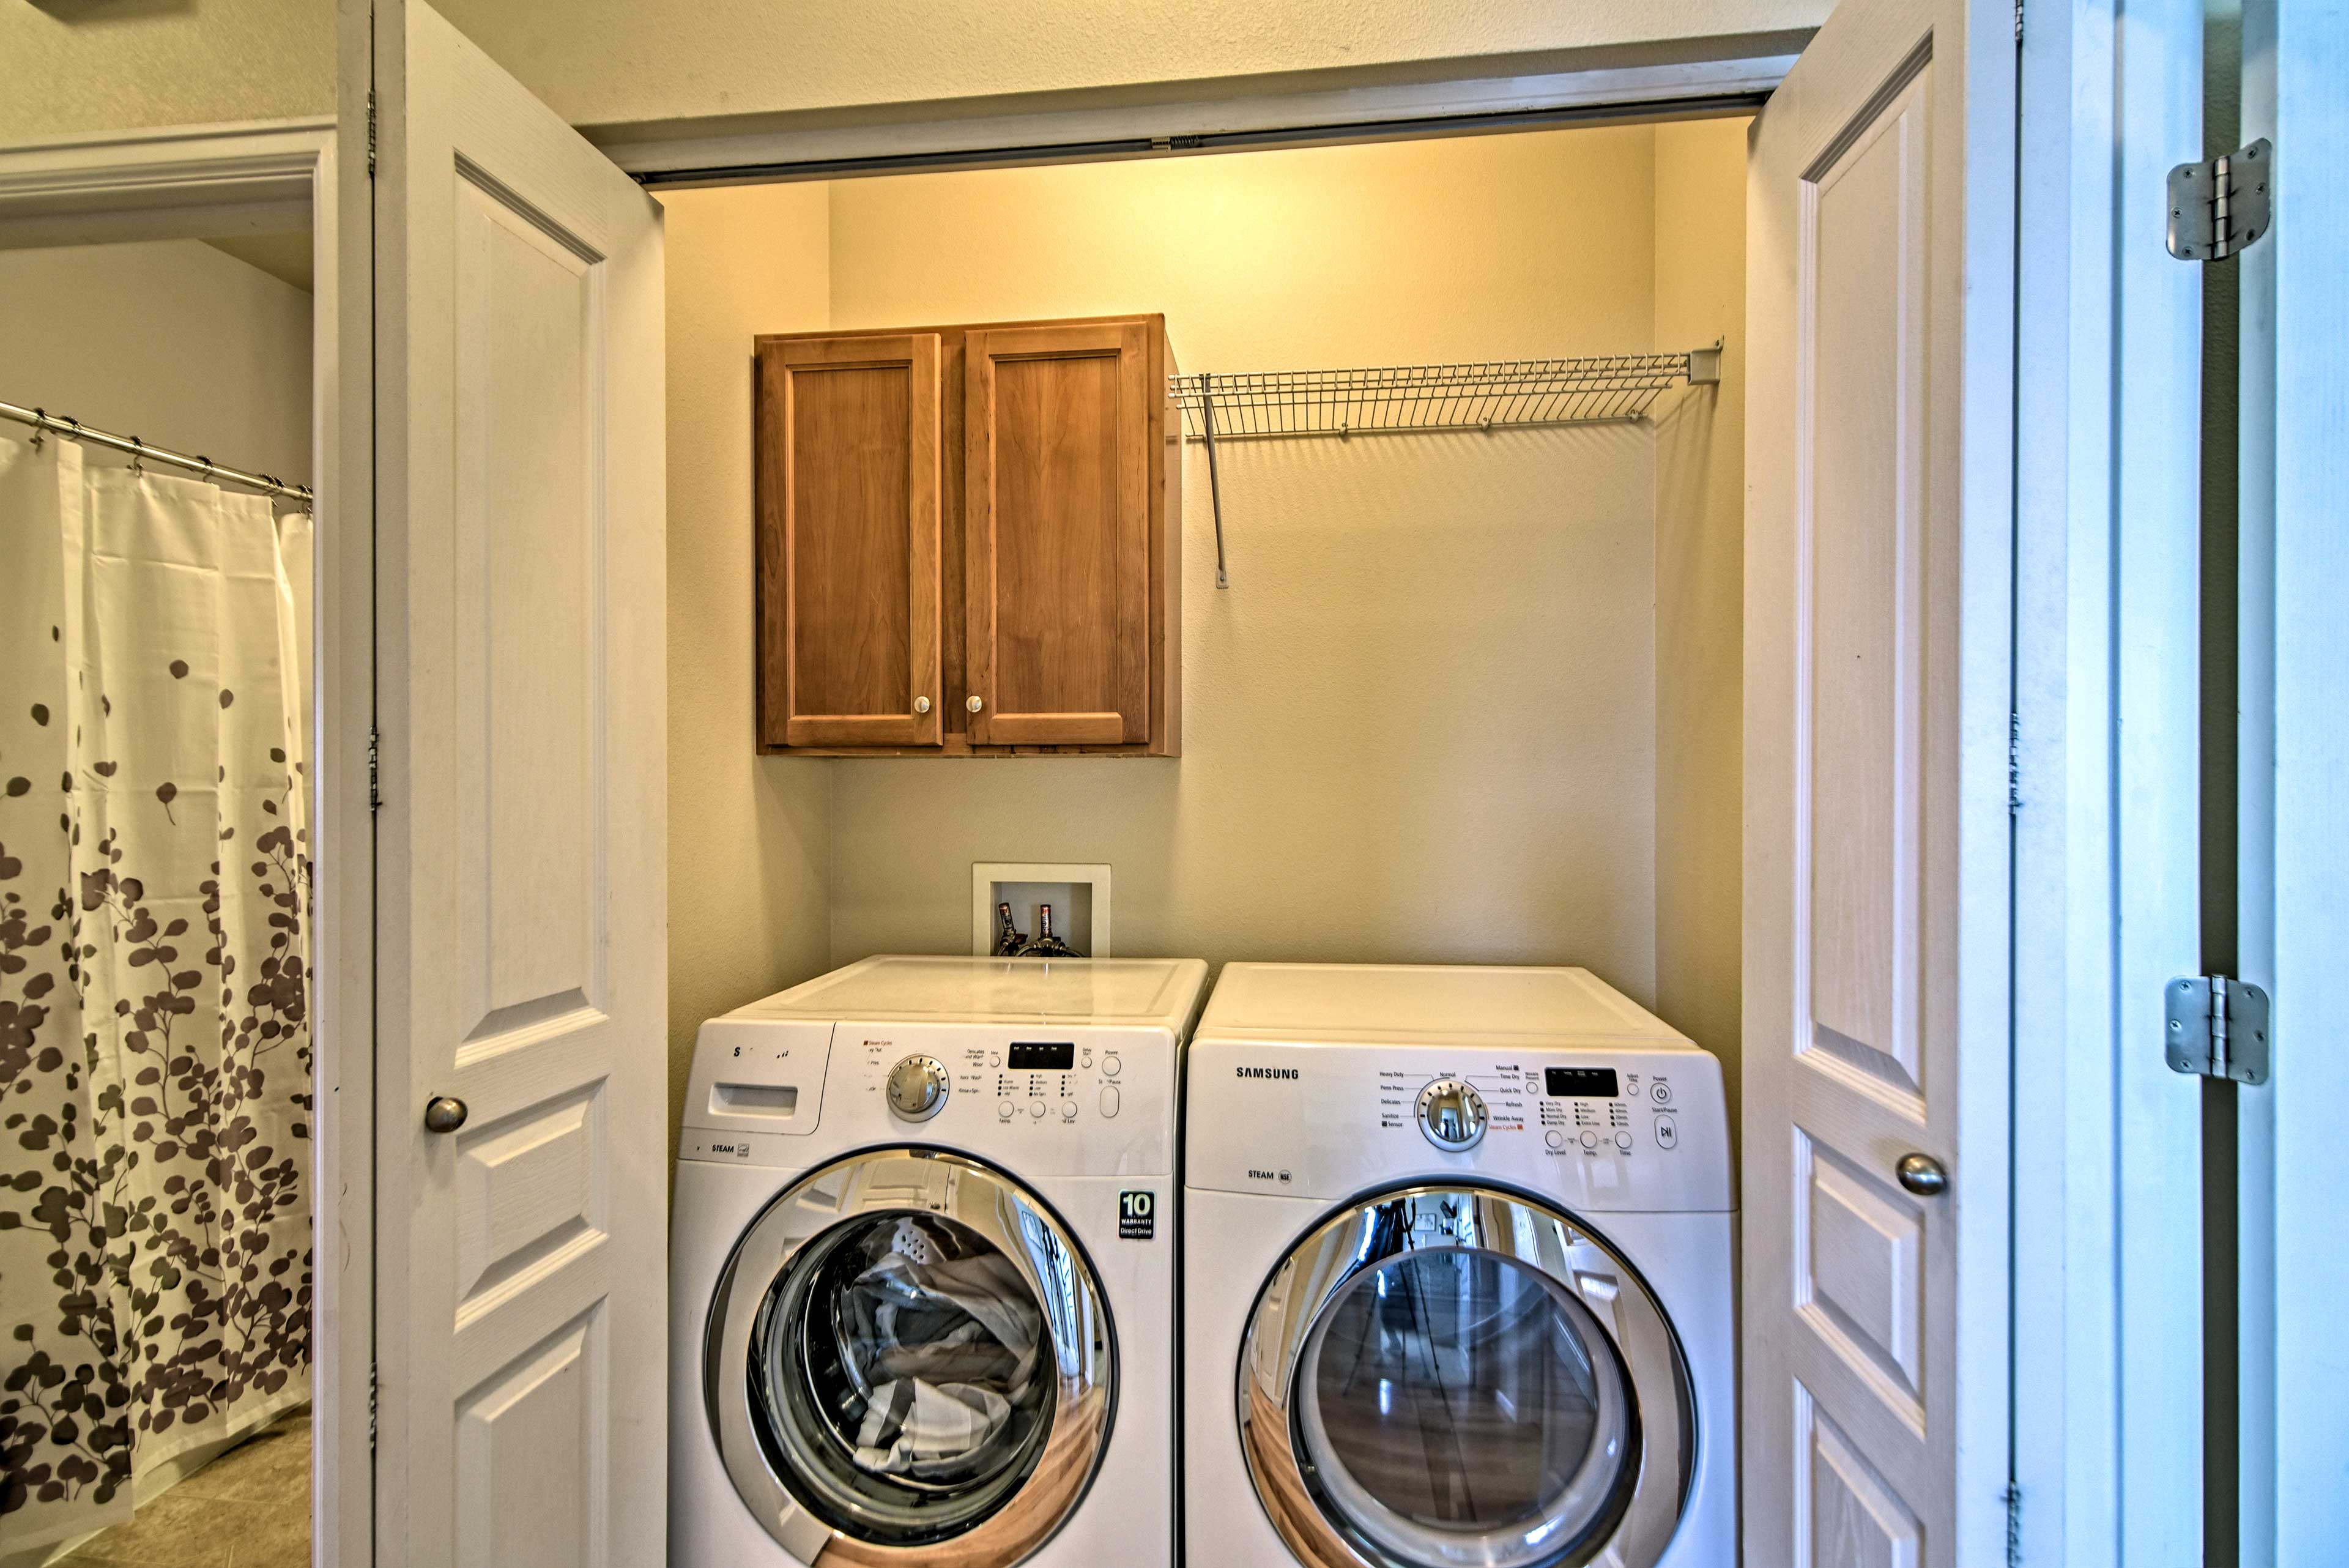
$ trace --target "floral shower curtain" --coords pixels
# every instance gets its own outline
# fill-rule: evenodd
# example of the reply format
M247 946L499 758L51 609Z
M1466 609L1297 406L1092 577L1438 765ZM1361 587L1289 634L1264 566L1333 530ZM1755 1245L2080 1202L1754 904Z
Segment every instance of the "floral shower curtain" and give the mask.
M127 1518L145 1481L308 1398L311 1293L311 1062L306 953L310 878L305 803L309 519L248 493L92 461L71 441L0 438L0 1556L77 1536Z

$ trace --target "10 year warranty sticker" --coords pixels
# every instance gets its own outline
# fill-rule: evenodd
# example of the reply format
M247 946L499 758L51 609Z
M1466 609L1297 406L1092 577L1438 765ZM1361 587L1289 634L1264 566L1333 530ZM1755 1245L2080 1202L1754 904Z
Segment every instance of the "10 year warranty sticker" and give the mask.
M1154 1239L1156 1193L1146 1190L1132 1190L1120 1193L1118 1234L1121 1240L1137 1240L1147 1241Z

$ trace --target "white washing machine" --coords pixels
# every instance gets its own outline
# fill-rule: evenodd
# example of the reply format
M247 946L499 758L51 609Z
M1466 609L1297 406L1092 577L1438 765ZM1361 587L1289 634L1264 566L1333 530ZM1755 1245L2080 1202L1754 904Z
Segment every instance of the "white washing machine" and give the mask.
M874 958L706 1023L699 1033L682 1122L673 1226L670 1563L674 1568L796 1568L923 1563L986 1568L1170 1564L1174 1517L1174 1186L1179 1051L1202 1001L1206 968L1195 961Z
M1585 971L1563 969L1419 968L1233 964L1223 971L1190 1050L1185 1203L1186 1521L1192 1568L1733 1568L1735 1551L1732 1187L1723 1086L1717 1061Z

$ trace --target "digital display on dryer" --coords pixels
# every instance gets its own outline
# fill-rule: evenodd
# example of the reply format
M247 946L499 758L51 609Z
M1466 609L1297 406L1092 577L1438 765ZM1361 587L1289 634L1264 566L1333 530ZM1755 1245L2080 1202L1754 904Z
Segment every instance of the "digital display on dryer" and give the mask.
M1075 1047L1072 1043L1014 1043L1009 1046L1008 1067L1015 1071L1069 1071L1074 1068Z
M1614 1098L1619 1095L1619 1078L1615 1070L1608 1068L1574 1068L1548 1067L1544 1070L1547 1096L1554 1097L1582 1097Z

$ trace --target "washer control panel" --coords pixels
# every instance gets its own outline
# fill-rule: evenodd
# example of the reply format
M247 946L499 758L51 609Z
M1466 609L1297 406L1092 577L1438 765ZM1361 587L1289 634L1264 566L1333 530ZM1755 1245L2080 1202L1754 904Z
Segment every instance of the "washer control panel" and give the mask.
M1557 1192L1592 1208L1722 1210L1731 1208L1725 1108L1718 1061L1702 1050L1593 1046L1573 1050L1391 1045L1300 1046L1203 1040L1190 1053L1186 1160L1192 1187L1334 1197L1424 1170L1478 1171L1535 1189Z
M1123 1111L1124 1053L1113 1046L1068 1040L1018 1041L984 1051L986 1082L999 1123L1016 1127L1023 1122L1074 1124L1086 1117L1115 1118Z
M1176 1048L1167 1030L1144 1027L1055 1028L1048 1023L999 1025L843 1023L815 1030L726 1020L705 1025L680 1139L680 1157L792 1166L803 1154L791 1147L822 1127L825 1147L908 1138L995 1154L1037 1174L1172 1170Z

